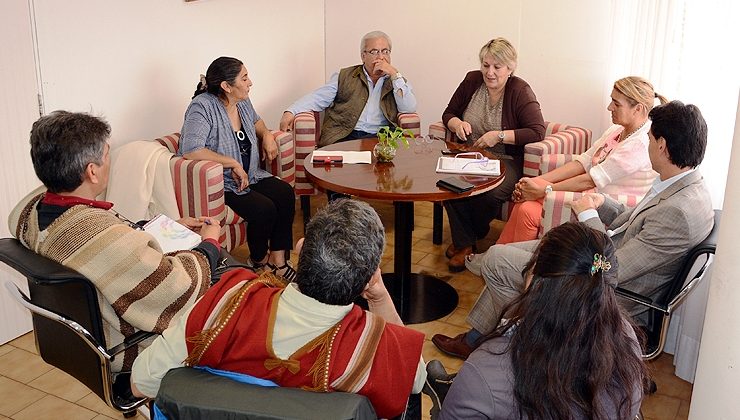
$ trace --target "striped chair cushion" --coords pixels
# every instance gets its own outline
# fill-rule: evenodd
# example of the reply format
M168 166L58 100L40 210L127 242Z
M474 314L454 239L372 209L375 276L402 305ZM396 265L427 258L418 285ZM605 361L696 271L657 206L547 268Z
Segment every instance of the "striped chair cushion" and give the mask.
M575 154L559 154L549 155L550 154L541 156L540 166L538 170L540 174L544 174L553 170L560 166L572 161L579 155Z
M543 205L542 216L539 237L554 227L558 226L569 221L578 221L571 208L571 203L579 199L583 196L583 192L554 191L546 195ZM607 194L607 196L629 207L635 207L642 198L641 196L619 194Z
M296 114L293 124L293 131L295 155L295 191L296 195L312 195L316 193L316 189L309 181L306 175L303 161L316 147L317 141L320 134L320 117L318 112L304 112Z
M453 133L447 129L444 125L442 121L437 122L433 123L429 126L428 134L436 139L443 139L446 141L453 141L452 137Z
M296 183L296 173L295 150L292 134L288 132L276 131L272 131L278 144L279 152L277 158L273 160L269 166L265 168L267 171L280 178L287 183L294 187Z
M421 136L421 124L419 115L415 113L399 113L398 116L399 123L402 128L410 130L416 138Z
M563 154L580 154L586 151L590 147L592 134L590 130L584 128L555 123L548 123L548 127L546 132L551 132L541 141L525 145L524 152L524 166L523 171L524 175L532 177L541 175L540 168L541 159L544 155Z

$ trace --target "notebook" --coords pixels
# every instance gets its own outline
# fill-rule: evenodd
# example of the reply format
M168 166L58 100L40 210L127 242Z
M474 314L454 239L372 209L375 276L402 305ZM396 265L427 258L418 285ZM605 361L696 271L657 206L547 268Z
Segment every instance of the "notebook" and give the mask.
M437 173L446 173L472 175L495 176L500 176L500 164L499 160L479 159L471 159L452 157L444 157L439 157L436 170Z
M191 249L200 243L202 239L200 235L192 231L183 225L163 214L159 214L144 225L144 231L149 232L158 242L164 254L165 253L181 250L187 250Z

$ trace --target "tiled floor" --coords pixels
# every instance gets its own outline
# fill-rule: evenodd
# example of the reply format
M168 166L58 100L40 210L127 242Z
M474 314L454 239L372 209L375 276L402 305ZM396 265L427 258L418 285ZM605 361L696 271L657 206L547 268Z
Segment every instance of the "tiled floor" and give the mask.
M109 408L94 394L90 393L84 386L66 374L44 363L36 353L33 334L29 333L0 347L0 419L94 419L123 418L120 414ZM483 286L482 280L468 272L454 274L448 273L444 251L449 241L449 230L445 219L445 244L437 246L432 243L432 204L418 202L415 206L415 229L413 235L412 270L436 275L455 287L460 297L458 308L443 319L410 326L426 335L423 352L425 360L440 359L449 371L457 371L462 364L461 360L448 357L439 352L430 341L432 335L436 333L455 335L470 328L465 319L469 310ZM659 390L643 402L642 410L646 419L687 419L693 386L673 375L672 356L665 354L649 365ZM385 223L389 243L382 261L382 270L392 272L393 216L393 206L388 203L371 201ZM302 235L301 215L298 209L294 229L296 239ZM322 195L312 198L312 208L324 205L326 201ZM425 396L423 402L423 412L428 413L430 402Z

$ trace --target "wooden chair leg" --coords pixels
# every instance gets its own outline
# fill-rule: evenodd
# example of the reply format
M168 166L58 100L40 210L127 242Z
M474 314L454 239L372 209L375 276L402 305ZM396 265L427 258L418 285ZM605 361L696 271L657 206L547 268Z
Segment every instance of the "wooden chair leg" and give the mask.
M443 238L443 207L441 202L433 202L433 242L436 246L442 244Z

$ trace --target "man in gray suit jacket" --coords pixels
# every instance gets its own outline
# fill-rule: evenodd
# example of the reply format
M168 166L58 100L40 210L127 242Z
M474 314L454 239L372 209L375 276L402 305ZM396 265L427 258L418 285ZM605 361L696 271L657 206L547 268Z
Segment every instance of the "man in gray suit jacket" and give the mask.
M713 225L713 213L710 195L699 172L695 169L702 161L706 147L707 127L698 107L674 101L651 109L649 116L652 121L648 151L653 169L660 174L650 191L633 210L600 194L586 194L571 206L580 221L609 234L617 247L616 255L619 262L618 286L649 296L656 296L663 292L682 265L685 254L709 235ZM497 324L506 305L519 295L524 287L523 270L539 242L539 240L492 246L481 258L481 274L486 282L486 287L468 316L472 329L453 338L438 334L431 339L442 352L465 359L474 348L476 340L483 334L489 333ZM642 309L623 300L623 304L639 322Z

